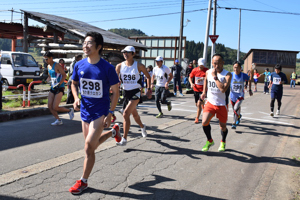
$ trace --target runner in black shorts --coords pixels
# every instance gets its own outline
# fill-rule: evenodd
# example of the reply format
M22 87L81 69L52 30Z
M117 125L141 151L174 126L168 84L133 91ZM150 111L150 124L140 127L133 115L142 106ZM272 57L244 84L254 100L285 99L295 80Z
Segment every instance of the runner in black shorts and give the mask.
M116 70L122 82L124 91L123 114L124 121L123 124L123 129L124 133L121 141L116 143L117 145L121 146L125 146L127 143L127 137L131 123L130 120L130 115L132 114L135 121L141 128L143 137L147 137L146 126L142 122L136 108L139 101L141 97L141 92L140 90L142 86L141 85L140 72L143 72L147 78L148 84L149 86L151 78L143 64L139 63L133 59L135 54L135 48L132 46L126 46L122 51L125 61L120 63L116 66ZM147 93L148 99L150 95L150 89Z

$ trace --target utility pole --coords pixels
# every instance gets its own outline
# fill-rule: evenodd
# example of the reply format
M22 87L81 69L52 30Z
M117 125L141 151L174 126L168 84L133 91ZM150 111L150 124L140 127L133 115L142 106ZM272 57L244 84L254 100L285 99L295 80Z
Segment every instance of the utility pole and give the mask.
M216 24L217 10L216 6L217 4L217 0L214 0L214 5L213 12L214 10L213 15L213 35L216 35ZM215 43L212 44L211 53L211 58L215 53ZM212 64L211 67L212 69Z
M24 17L23 28L23 52L28 52L28 14L26 13L24 13Z
M178 60L181 65L182 55L182 43L183 33L183 29L184 13L184 0L182 0L181 10L181 14L180 27L180 34L179 43L179 47Z
M239 17L239 27L238 40L238 44L237 57L237 61L241 60L240 59L240 42L241 28L241 10L240 8Z
M207 61L207 53L208 41L209 33L210 25L211 9L212 0L209 0L208 10L207 19L206 32L205 41L203 54L203 58Z
M14 11L12 7L11 14L11 24L13 21L13 13Z

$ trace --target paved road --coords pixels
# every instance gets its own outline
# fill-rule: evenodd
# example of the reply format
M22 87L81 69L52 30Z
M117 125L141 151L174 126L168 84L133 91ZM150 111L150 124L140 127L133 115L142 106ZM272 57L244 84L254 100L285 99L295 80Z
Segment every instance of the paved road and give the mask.
M68 190L81 175L84 154L83 149L83 139L79 113L76 113L73 121L68 120L66 114L62 114L64 125L59 127L49 126L55 119L51 116L46 116L0 123L0 156L1 160L0 169L0 199L123 199L263 199L289 199L293 192L291 174L299 168L299 163L293 160L292 156L299 156L300 120L300 92L299 88L295 90L285 87L281 115L273 118L269 116L269 110L270 96L258 92L252 97L247 96L242 106L243 119L241 124L234 132L230 127L232 120L232 109L229 110L227 149L223 154L217 151L221 137L216 118L212 120L212 135L216 143L207 153L200 150L206 141L201 124L194 124L195 108L193 96L189 95L179 98L172 97L173 109L170 113L164 108L165 118L155 119L157 112L154 101L148 101L139 106L139 112L142 117L142 121L147 124L148 138L142 138L139 128L133 120L129 135L130 139L126 147L117 147L113 139L108 140L97 150L96 163L89 181L89 189L79 196L71 195ZM117 113L118 122L121 118L121 114ZM263 91L260 84L258 90Z

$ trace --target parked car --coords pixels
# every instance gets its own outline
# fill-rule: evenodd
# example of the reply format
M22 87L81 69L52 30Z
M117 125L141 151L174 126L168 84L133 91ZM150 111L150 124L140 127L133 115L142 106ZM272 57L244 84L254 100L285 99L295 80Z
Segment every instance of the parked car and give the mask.
M1 51L0 54L0 72L2 76L3 85L7 85L16 86L20 84L29 85L32 81L41 80L40 75L40 68L38 64L35 60L30 54L21 52Z

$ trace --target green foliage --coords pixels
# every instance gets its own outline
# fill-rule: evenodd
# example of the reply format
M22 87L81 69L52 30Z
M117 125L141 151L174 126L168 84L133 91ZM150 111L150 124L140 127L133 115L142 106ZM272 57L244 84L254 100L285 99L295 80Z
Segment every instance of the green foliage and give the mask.
M187 41L186 44L186 56L184 56L190 60L198 60L198 59L203 57L204 45L204 43L202 42L195 43L194 41ZM231 65L236 61L237 57L237 50L235 50L227 47L226 48L224 44L216 43L216 48L215 52L221 54L224 58L225 65ZM208 50L208 54L207 58L208 58L207 62L208 64L211 63L211 48L209 45ZM240 52L240 60L242 63L243 65L243 59L242 59L246 54L247 53Z
M112 32L127 38L131 36L148 36L145 33L140 30L136 29L130 29L120 28L117 28L113 29L108 29L108 31Z

